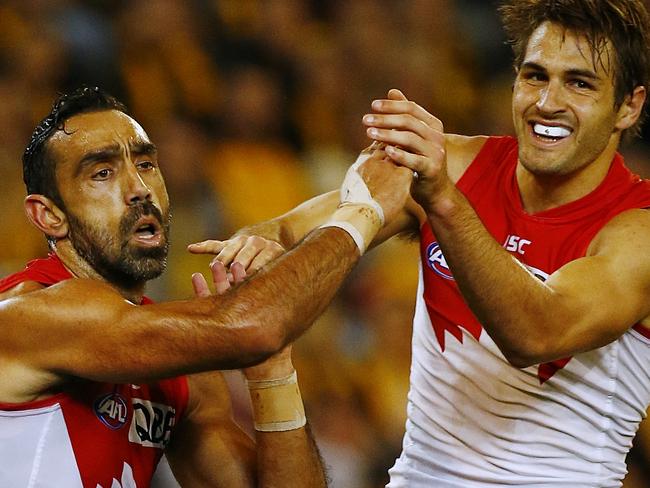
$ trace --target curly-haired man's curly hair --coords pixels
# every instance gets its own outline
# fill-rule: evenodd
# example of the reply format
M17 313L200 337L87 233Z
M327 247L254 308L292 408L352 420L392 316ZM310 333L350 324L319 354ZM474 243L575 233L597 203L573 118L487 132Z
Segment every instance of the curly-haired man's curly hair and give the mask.
M585 36L592 52L594 64L599 63L605 67L610 66L613 71L615 94L615 109L619 108L625 99L629 95L639 86L649 87L650 77L650 22L647 10L641 0L510 0L503 3L499 9L503 25L514 52L515 69L521 66L530 36L539 25L547 21L561 26L573 33ZM645 115L643 112L636 125L626 131L630 135L638 135ZM613 59L606 58L611 52ZM607 50L608 42L612 50Z

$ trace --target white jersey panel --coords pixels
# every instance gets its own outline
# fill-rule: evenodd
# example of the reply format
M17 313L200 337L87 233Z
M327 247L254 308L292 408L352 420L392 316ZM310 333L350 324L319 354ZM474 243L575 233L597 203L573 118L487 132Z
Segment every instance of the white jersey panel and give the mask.
M3 461L0 465L0 487L31 488L58 487L73 488L82 488L82 483L61 408L59 403L51 406L25 411L0 411L0 457Z
M540 385L536 367L519 369L510 365L484 330L478 341L463 329L462 342L448 333L444 353L435 337L424 299L421 273L414 322L411 379L407 410L408 416L402 454L390 472L389 488L450 487L476 488L508 486L582 488L619 487L626 472L625 457L650 399L650 340L632 330L605 347L575 356L549 380Z

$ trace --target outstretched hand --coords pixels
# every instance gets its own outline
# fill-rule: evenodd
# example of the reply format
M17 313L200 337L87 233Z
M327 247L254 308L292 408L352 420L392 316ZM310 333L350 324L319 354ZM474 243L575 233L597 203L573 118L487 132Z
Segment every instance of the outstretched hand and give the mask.
M212 262L220 262L226 267L231 266L235 263L240 263L247 274L251 274L259 270L266 264L285 252L285 248L282 245L275 241L258 236L251 236L239 235L223 241L217 240L208 240L197 243L191 244L187 248L190 253L197 254L211 254L216 256Z
M392 161L415 172L416 176L412 189L412 196L428 213L434 211L440 198L453 189L453 184L447 175L446 166L445 133L442 122L415 102L408 100L400 90L390 89L387 99L374 100L371 106L374 113L363 116L363 122L367 127L368 137L385 144L385 151Z

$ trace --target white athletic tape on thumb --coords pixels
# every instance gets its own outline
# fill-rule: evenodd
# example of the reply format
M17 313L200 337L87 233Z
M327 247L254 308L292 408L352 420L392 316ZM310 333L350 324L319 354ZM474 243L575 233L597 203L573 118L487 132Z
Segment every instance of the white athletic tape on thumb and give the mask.
M365 182L357 170L371 155L362 153L348 170L340 190L340 199L341 203L360 204L367 205L374 209L377 213L382 226L385 221L384 213L380 204L374 200Z

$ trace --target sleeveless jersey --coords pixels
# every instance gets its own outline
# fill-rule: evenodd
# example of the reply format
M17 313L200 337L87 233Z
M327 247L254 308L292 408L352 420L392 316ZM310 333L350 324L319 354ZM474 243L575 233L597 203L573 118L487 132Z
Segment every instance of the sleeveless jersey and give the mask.
M549 363L521 369L511 366L465 304L428 223L421 228L420 280L414 321L411 370L406 429L401 456L391 470L389 488L408 487L467 488L511 486L580 488L619 487L626 472L625 457L650 401L650 334L637 324L613 342L601 348ZM572 203L531 215L523 210L516 179L517 143L512 137L490 137L457 185L472 205L490 234L542 281L567 262L583 257L595 234L613 217L626 209L650 207L650 182L631 174L617 153L605 179L592 193Z
M152 475L175 426L182 416L187 404L188 390L186 377L178 377L148 385L142 384L113 384L79 380L64 391L46 399L25 403L0 403L0 486L10 488L36 487L95 488L144 488L149 486ZM47 286L72 277L53 252L48 258L31 261L24 270L0 281L0 293L24 281L35 281ZM143 304L152 302L145 298Z

